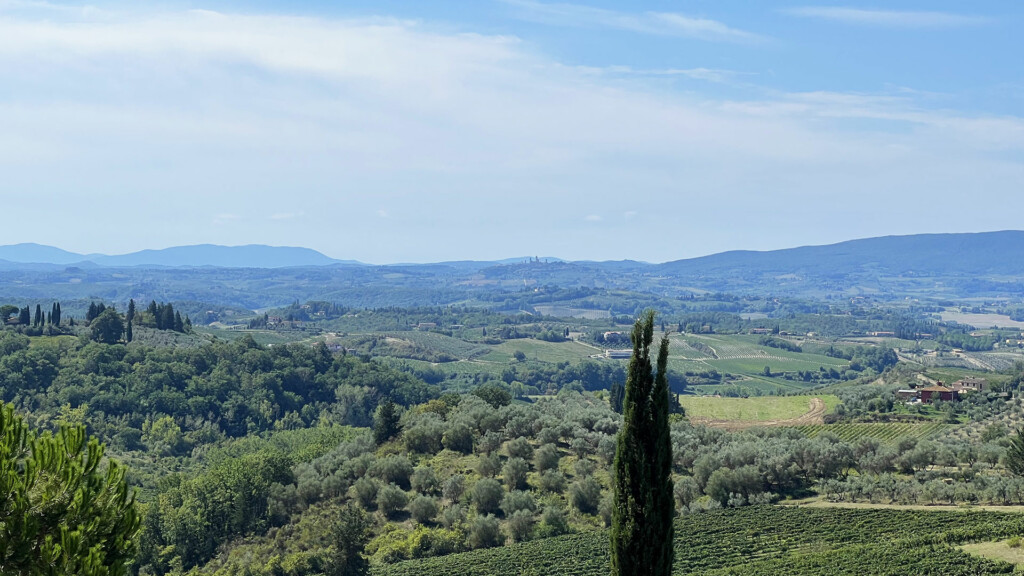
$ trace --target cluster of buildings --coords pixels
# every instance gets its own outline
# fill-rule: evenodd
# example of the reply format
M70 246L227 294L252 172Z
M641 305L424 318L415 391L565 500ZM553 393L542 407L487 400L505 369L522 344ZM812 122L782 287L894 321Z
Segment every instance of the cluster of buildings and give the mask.
M984 391L988 383L984 378L969 377L960 380L947 387L941 381L936 383L918 387L912 386L907 389L897 390L898 397L909 403L917 403L930 404L938 400L947 401L959 401L963 395Z

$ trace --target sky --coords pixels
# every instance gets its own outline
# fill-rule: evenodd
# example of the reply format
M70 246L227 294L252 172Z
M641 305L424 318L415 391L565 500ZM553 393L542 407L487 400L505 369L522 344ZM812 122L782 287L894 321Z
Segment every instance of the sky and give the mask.
M736 249L766 250L883 235L1020 229L1024 202L1024 4L1015 0L966 2L892 0L878 3L720 0L543 2L534 0L370 1L178 0L82 3L0 0L0 201L8 214L0 228L0 244L39 242L82 253L109 253L198 243L306 246L337 258L382 263L549 256L571 259L668 261Z

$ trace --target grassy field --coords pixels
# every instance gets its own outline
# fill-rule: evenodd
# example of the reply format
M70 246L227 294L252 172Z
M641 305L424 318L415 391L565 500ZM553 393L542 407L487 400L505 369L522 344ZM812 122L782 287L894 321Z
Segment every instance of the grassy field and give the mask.
M690 418L730 421L751 422L783 420L796 418L808 413L812 399L819 398L824 402L827 414L840 402L837 396L824 395L822 396L770 396L741 398L682 396L680 402Z
M758 344L759 337L748 335L673 335L670 351L670 364L675 370L700 372L714 369L724 373L752 375L761 374L767 365L773 372L793 372L805 370L817 370L821 367L843 369L847 363L842 360L819 354L789 351Z
M1007 539L995 542L981 542L965 544L959 548L970 554L994 560L1007 562L1016 566L1020 566L1024 565L1024 549L1019 544L1015 547L1010 547Z

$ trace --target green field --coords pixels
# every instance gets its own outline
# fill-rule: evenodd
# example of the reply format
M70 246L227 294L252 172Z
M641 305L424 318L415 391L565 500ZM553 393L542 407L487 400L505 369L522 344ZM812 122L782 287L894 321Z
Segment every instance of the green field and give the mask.
M680 402L689 417L694 418L744 422L781 420L797 418L808 412L812 399L819 398L825 403L826 413L834 409L839 403L838 397L829 395L819 396L768 396L744 398L681 396Z
M815 576L884 574L890 576L913 576L924 574L947 576L1005 574L1013 569L1008 563L968 555L954 545L969 541L995 540L1024 533L1024 514L983 512L940 512L884 509L864 510L759 506L715 511L682 517L675 524L675 573L704 576L797 574ZM509 546L375 567L373 576L525 576L530 575L605 576L609 570L608 535L604 530L540 540Z
M841 440L848 442L854 442L862 438L872 438L885 443L895 443L904 438L924 439L940 433L948 429L949 425L936 422L925 422L921 423L847 423L820 425L804 425L796 428L809 437L814 437L823 433L830 433L835 435Z
M566 361L577 361L602 352L597 349L574 341L558 342L549 342L532 339L516 339L506 341L494 346L490 346L490 351L478 358L482 360L507 363L512 361L514 352L518 351L523 352L528 360L535 360L543 362L554 363Z

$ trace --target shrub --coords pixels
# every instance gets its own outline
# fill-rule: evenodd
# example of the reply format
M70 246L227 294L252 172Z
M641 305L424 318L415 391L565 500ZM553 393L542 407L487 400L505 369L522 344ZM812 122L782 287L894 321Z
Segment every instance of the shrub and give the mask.
M473 489L472 497L472 501L477 511L481 514L493 513L499 510L504 494L501 485L495 480L489 478L485 478L478 481Z
M496 384L487 384L476 389L472 394L484 400L494 408L498 408L509 405L512 399L510 392Z
M483 477L487 478L495 476L500 468L500 459L497 454L481 455L476 466L476 471Z
M506 486L510 491L525 488L529 467L525 460L521 458L510 458L502 469L502 473Z
M570 500L573 506L582 513L588 514L592 514L596 512L600 501L600 484L592 477L587 477L574 482L570 489Z
M434 497L424 496L418 496L409 503L409 510L414 520L422 524L426 524L432 521L438 513L438 506Z
M410 483L412 488L422 494L427 495L436 493L439 488L439 481L433 469L426 466L416 467L411 476Z
M468 546L473 549L487 548L501 545L502 541L498 519L489 514L485 516L481 515L476 517L469 527L467 539Z
M500 433L493 431L488 431L482 435L480 439L477 443L477 448L481 454L490 454L500 447L502 440L502 436Z
M528 540L532 534L535 522L535 515L532 511L526 510L518 510L511 515L507 521L507 528L509 535L513 541L518 542Z
M591 452L591 447L588 441L583 438L575 438L570 443L570 449L578 458L583 459Z
M412 452L427 454L434 454L441 450L443 435L446 427L440 417L432 413L424 413L417 416L414 425L406 427L403 435L407 449Z
M546 508L541 517L541 523L539 527L539 535L542 537L551 537L569 533L570 529L565 511L560 507L551 506Z
M465 454L470 454L473 450L473 442L474 438L473 431L468 425L460 422L451 425L444 433L442 439L442 444L444 448Z
M526 460L533 458L534 451L533 448L529 442L525 437L520 436L508 442L506 446L507 451L510 457L520 458Z
M374 476L379 478L387 483L392 483L404 487L408 487L410 477L413 471L413 467L408 458L402 455L391 455L375 462L371 467L369 472Z
M354 483L353 487L355 491L355 495L357 500L364 509L369 510L373 507L376 501L379 486L377 482L371 478L367 477L362 477Z
M581 477L586 477L592 475L597 465L592 461L588 459L581 459L574 463L574 471L576 476Z
M408 503L408 496L401 488L393 484L388 485L380 488L377 495L377 505L379 510L386 516L390 518L405 508Z
M557 469L561 457L557 448L552 444L545 444L535 452L534 459L535 468L539 472L543 472L552 469Z
M442 489L442 494L444 498L453 503L458 501L462 496L465 490L465 477L460 474L455 474L447 479L444 483Z
M1010 548L1019 548L1021 545L1021 537L1015 536L1008 539L1007 544Z
M445 510L442 514L441 521L445 528L452 529L459 526L465 522L466 516L465 510L462 506L456 505Z
M560 494L565 491L566 485L565 477L557 470L548 470L540 475L539 482L539 486L542 491L556 494Z
M536 511L536 503L533 496L529 492L516 490L505 495L502 501L501 508L507 518L518 511L525 510L532 512Z

